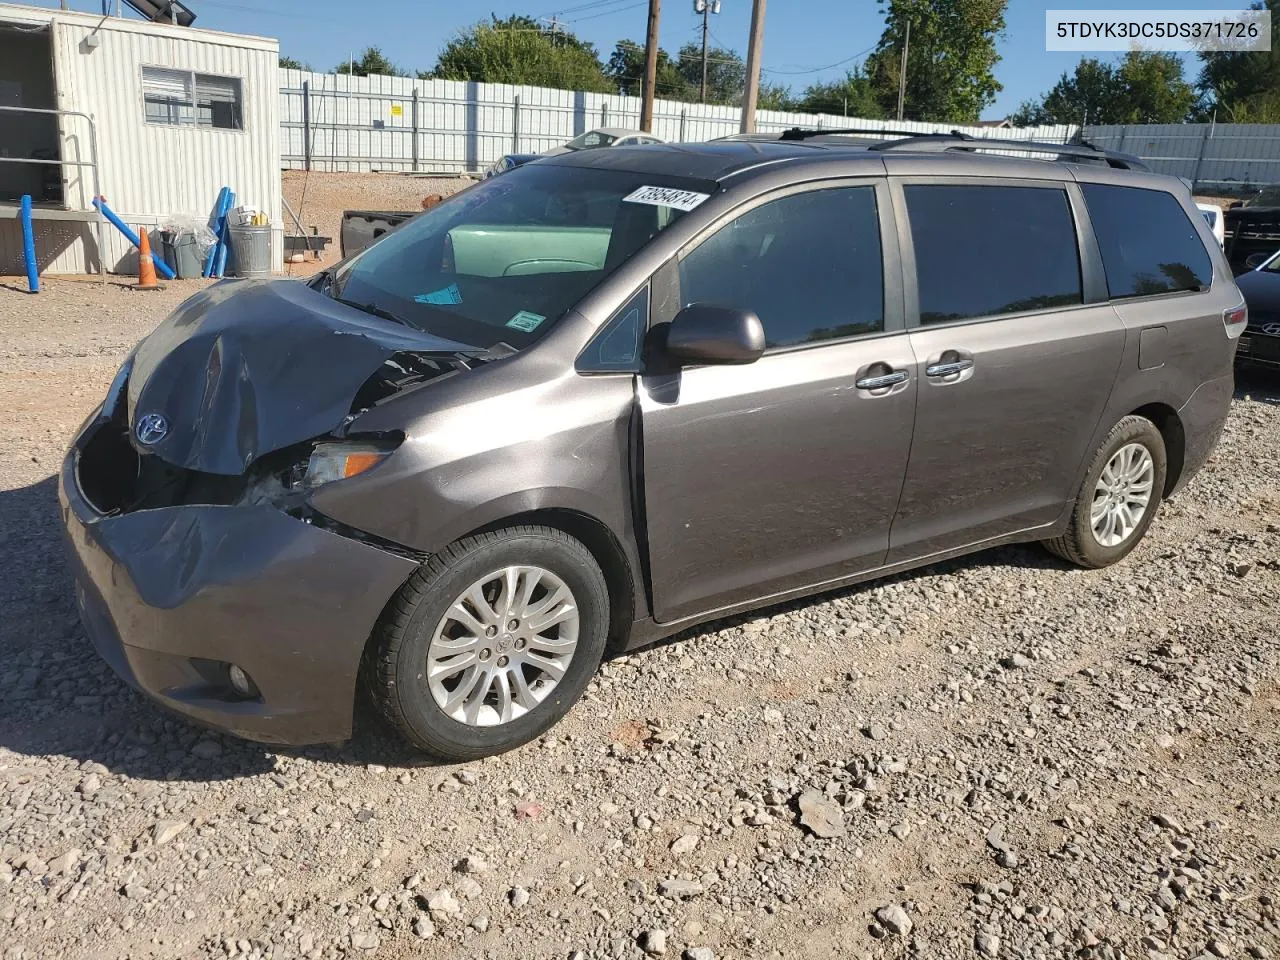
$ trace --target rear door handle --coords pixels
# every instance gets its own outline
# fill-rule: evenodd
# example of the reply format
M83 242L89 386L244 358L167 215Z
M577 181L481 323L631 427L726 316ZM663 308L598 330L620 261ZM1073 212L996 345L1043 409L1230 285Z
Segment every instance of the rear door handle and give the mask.
M855 381L855 385L858 389L867 390L874 390L887 388L905 382L909 377L909 373L903 369L883 374L864 377Z
M933 378L938 378L952 376L974 367L974 360L967 358L957 360L932 364L926 367L926 376Z

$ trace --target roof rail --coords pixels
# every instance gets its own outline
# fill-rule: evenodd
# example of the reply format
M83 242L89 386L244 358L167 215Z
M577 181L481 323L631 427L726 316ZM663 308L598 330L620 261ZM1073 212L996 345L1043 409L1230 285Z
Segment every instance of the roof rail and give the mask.
M924 133L920 131L897 128L858 129L854 128L804 128L797 126L781 132L777 139L784 141L804 140L819 136L838 135L860 135L873 137L882 136L923 137L950 136L952 134L940 134Z
M973 137L960 131L954 131L950 134L929 134L875 144L867 149L883 151L904 150L931 152L945 152L952 151L971 152L979 150L990 151L1026 152L1051 154L1059 161L1089 161L1100 162L1117 169L1148 171L1149 167L1138 158L1130 155L1081 144L1059 144L1031 141Z

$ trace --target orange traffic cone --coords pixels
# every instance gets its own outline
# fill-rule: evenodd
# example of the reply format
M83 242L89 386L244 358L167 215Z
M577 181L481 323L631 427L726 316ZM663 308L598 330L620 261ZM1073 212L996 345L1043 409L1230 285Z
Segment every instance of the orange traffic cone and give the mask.
M139 290L151 290L162 289L158 282L148 234L145 229L140 229L139 234L139 280L135 288Z

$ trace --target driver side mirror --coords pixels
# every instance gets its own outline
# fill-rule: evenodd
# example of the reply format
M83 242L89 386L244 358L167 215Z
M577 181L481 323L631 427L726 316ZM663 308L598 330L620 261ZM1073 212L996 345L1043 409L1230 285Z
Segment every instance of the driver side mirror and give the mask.
M753 363L761 356L765 348L765 333L759 317L752 311L710 304L693 304L681 310L669 325L665 347L667 355L683 363L724 365Z

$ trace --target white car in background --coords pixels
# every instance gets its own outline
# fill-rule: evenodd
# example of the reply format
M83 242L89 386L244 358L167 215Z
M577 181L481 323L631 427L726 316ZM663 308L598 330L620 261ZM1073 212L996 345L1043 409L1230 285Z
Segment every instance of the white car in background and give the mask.
M585 149L589 149L666 143L663 139L647 132L617 127L603 127L588 131L560 146L543 151L539 156L554 156Z
M1196 203L1197 207L1203 214L1220 246L1225 246L1225 233L1223 212L1217 205L1204 203Z

